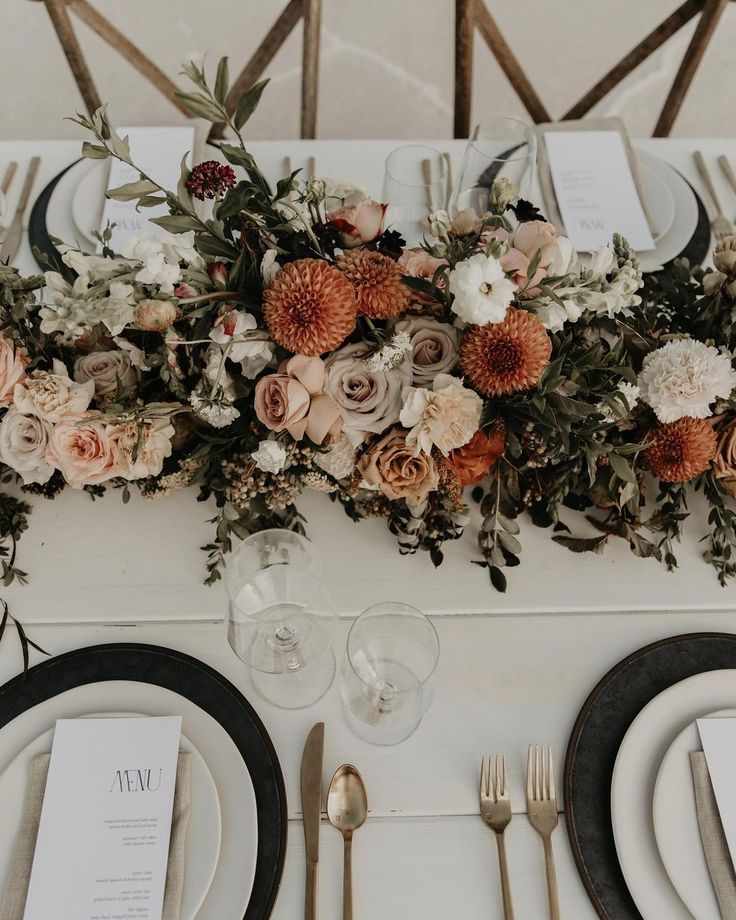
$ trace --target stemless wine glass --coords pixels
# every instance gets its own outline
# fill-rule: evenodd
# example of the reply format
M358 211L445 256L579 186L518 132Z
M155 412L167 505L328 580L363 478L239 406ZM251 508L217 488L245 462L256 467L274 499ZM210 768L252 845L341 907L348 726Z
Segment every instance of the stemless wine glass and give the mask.
M470 207L479 215L488 210L489 194L494 180L499 177L507 178L517 186L522 197L528 197L536 165L537 141L533 127L520 120L507 117L497 117L475 127L468 141L463 159L457 193L453 202L454 213Z
M354 733L365 740L375 744L390 745L402 742L416 730L431 702L432 683L439 657L439 639L433 624L421 611L404 603L386 602L370 607L355 621L348 635L346 657L343 665L341 687L347 721Z
M441 153L432 147L414 144L395 148L386 159L384 181L384 201L389 205L388 223L402 235L411 246L420 242L426 228L426 218L432 211L444 208L446 204L448 175L446 162Z
M264 698L282 708L297 709L309 706L321 699L331 685L335 675L335 659L326 628L329 617L329 603L322 582L322 563L316 547L306 538L290 530L272 529L249 536L233 552L226 562L225 580L229 598L227 623L228 639L234 651L252 670L253 683Z

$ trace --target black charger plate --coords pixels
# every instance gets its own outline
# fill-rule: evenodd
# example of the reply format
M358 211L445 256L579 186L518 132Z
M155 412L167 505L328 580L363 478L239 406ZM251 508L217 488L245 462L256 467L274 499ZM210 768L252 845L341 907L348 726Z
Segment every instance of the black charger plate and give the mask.
M215 719L229 734L246 764L254 787L258 820L258 840L255 876L250 900L243 920L267 920L272 911L279 888L286 850L287 830L287 805L283 777L275 749L259 717L237 688L208 665L175 650L141 644L118 643L88 647L57 656L39 664L0 687L0 729L28 709L65 691L88 684L113 680L136 681L165 688L190 700Z
M671 686L693 675L713 670L736 668L736 635L720 633L698 633L678 636L660 641L634 652L609 671L588 697L575 723L568 747L564 772L565 816L571 847L582 882L598 915L605 920L643 920L627 888L618 860L613 833L610 804L611 784L614 766L621 743L633 720L652 699Z

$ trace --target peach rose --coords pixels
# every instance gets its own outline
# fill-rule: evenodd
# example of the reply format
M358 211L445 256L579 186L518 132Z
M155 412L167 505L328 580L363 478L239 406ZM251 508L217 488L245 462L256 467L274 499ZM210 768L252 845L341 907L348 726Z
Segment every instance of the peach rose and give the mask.
M552 224L540 220L521 222L512 233L500 227L483 235L487 242L493 239L508 242L509 248L500 258L501 263L506 272L510 273L518 288L518 296L523 299L532 298L540 293L538 286L546 277L565 274L569 270L575 254L570 241L565 237L561 236L559 230ZM528 274L530 265L538 251L540 253L539 262L531 278Z
M468 443L457 449L450 452L445 461L461 486L473 485L481 481L504 452L505 444L505 427L501 424L486 432L480 430L475 433Z
M341 235L341 239L344 246L349 249L371 241L380 236L384 229L385 212L388 206L370 199L364 199L356 204L341 207L327 214L327 221L337 228Z
M715 457L712 463L713 471L715 477L732 497L736 498L736 418L732 418L725 426L721 428Z
M371 445L358 461L357 468L369 486L376 487L390 500L404 499L410 503L417 504L423 501L429 492L437 489L439 482L439 472L433 456L422 453L415 457L412 450L406 443L406 431L399 427L394 427Z
M110 426L105 423L102 417L94 413L87 413L80 416L65 418L52 429L46 452L46 460L60 471L71 488L80 489L87 485L102 483L120 474L115 460L110 437Z
M4 335L0 334L0 407L7 407L12 404L15 386L25 378L25 370L30 361L27 351L22 347L16 346L12 340Z
M319 358L297 355L281 363L278 373L265 376L258 381L255 391L255 410L258 418L268 429L276 431L287 430L296 441L306 437L314 443L321 444L329 437L334 438L340 433L342 422L340 409L331 397L324 393L325 373L324 363Z
M436 271L442 267L447 266L447 262L435 257L421 249L405 249L399 259L398 264L405 275L422 279L432 282ZM434 303L436 299L412 289L412 298L414 302L423 303ZM444 287L444 279L440 277L438 287Z

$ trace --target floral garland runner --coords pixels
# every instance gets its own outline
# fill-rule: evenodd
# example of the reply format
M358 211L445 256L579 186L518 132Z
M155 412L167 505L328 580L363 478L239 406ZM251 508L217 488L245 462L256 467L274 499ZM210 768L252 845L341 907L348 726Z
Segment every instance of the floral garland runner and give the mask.
M190 63L185 69L198 91L181 96L196 115L228 125L236 141L221 145L223 159L185 167L176 191L163 189L147 176L107 194L145 208L166 202L171 215L156 219L158 236L131 240L116 254L105 231L101 256L70 250L63 256L73 280L52 271L31 279L0 265L0 407L0 456L5 484L17 481L23 493L52 498L68 485L97 496L109 485L127 497L132 483L150 500L194 484L217 504L214 541L206 547L209 583L217 579L232 540L267 527L304 527L294 501L306 487L325 492L354 519L383 516L404 553L425 549L439 565L444 541L459 537L469 519L467 500L480 504L479 559L497 590L506 590L505 569L520 562L518 515L524 510L558 542L575 551L600 551L611 534L626 538L636 555L657 557L672 569L691 487L704 492L711 509L705 556L723 582L736 573L736 410L732 350L736 336L736 238L719 242L715 255L716 271L690 273L686 264L643 282L635 256L621 237L583 264L567 239L501 179L490 189L487 213L431 214L423 246L411 249L386 223L386 206L332 180L285 177L273 191L245 147L241 133L266 84L249 89L231 117L223 107L228 90L227 60L223 58L212 90L202 70ZM4 582L25 577L15 564L16 544L32 508L16 491L0 492L0 532ZM82 148L85 156L132 162L127 141L114 133L103 110L75 120L95 137ZM563 506L585 513L600 535L577 539L559 517Z

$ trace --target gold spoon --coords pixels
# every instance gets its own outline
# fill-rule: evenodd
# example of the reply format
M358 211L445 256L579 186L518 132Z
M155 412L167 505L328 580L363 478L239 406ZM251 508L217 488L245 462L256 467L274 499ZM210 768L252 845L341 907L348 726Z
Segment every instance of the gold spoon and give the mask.
M327 797L327 812L330 823L342 834L344 843L343 896L343 920L353 920L352 898L352 842L353 832L364 824L368 809L365 787L357 769L353 765L345 764L338 768L330 784Z

